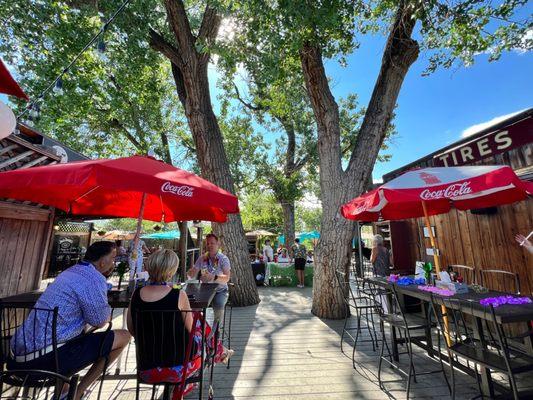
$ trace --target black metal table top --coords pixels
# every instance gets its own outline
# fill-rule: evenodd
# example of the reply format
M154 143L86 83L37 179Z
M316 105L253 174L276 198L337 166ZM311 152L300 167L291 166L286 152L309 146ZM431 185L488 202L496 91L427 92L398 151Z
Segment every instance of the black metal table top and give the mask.
M469 290L469 292L445 297L434 293L434 297L439 303L443 304L442 299L448 298L461 300L461 311L479 318L488 320L492 319L490 307L481 305L479 301L485 298L502 296L510 294L491 290L484 293L479 293ZM525 322L533 320L533 303L517 305L511 304L505 304L495 308L496 319L498 323ZM424 301L431 302L431 293L418 289L417 285L400 285L394 284L399 293L417 298ZM373 277L366 280L384 287L392 285L384 277Z

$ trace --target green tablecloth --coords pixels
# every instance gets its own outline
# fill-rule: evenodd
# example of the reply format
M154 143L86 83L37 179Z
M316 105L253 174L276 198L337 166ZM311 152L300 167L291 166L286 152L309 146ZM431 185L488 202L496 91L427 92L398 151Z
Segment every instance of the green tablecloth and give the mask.
M288 264L268 263L266 267L266 273L265 280L272 286L289 286L296 287L298 283L293 263ZM304 281L305 285L311 287L313 283L313 264L306 264Z

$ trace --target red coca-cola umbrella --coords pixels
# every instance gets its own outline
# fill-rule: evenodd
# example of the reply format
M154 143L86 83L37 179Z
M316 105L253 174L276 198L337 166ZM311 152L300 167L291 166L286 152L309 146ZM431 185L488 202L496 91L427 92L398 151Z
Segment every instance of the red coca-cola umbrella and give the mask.
M447 167L427 168L409 171L379 187L343 205L341 209L342 215L348 219L364 221L377 221L380 217L386 220L395 220L411 218L424 217L429 232L432 248L436 247L429 221L429 216L448 212L452 207L462 210L491 207L507 204L526 199L528 195L533 195L533 184L519 179L509 166L464 166L462 167ZM436 250L434 257L437 273L441 272Z
M59 208L72 215L143 218L149 220L166 222L192 220L204 220L218 222L225 222L227 214L239 212L237 198L232 194L193 174L152 158L143 156L134 156L126 158L91 160L31 168L0 173L0 197L31 201Z
M3 93L11 95L27 100L29 100L28 97L20 87L17 82L13 79L7 68L0 58L0 93Z
M167 222L193 220L204 220L218 222L225 222L228 214L239 212L237 198L232 194L193 174L149 157L135 156L126 158L83 161L4 172L0 173L0 197L31 201L59 208L72 215L116 217L130 217L138 219L134 242L133 260L137 257L137 246L141 229L142 219Z

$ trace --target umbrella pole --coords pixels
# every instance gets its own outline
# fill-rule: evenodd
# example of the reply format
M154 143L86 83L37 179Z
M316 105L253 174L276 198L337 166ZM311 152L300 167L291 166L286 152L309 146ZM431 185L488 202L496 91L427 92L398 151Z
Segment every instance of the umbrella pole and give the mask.
M132 256L133 254L132 260L136 261L139 254L137 254L137 249L140 238L140 234L142 226L143 217L145 205L147 194L144 192L141 201L140 207L134 239L133 251ZM136 272L135 270L135 266L130 266L130 280L133 280L134 276ZM142 250L140 255L142 258Z
M422 207L423 207L425 223L428 230L429 235L431 244L433 251L433 255L435 267L436 272L438 277L440 278L440 271L441 273L439 255L437 254L437 250L434 236L432 231L428 213L427 211L426 202L422 200ZM445 330L444 335L447 342L450 347L451 345L451 341L449 335L449 325L448 318L446 314L446 307L442 304L441 310L443 317L443 321L445 326Z

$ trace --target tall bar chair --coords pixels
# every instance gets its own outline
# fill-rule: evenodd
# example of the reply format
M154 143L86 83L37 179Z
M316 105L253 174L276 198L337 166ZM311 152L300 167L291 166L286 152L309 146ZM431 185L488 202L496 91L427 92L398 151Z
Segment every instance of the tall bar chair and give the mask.
M374 308L374 305L370 298L366 296L356 296L353 291L349 281L343 271L336 270L337 283L343 292L343 297L346 309L344 325L342 330L340 348L343 353L343 348L344 336L347 335L353 342L352 359L352 363L355 369L355 351L358 342L371 342L372 344L373 352L376 349L377 339L371 329L370 324L375 325L370 321L374 318L372 312ZM371 339L359 339L359 337L362 333L361 321L364 317L367 322L365 325ZM348 321L353 311L354 315L355 314L357 325L351 328L347 328ZM355 336L351 333L355 330Z
M442 373L448 387L451 393L450 385L445 373L440 351L438 351L440 368L435 370L420 372L416 372L413 360L413 351L412 346L413 340L412 333L416 331L431 329L431 323L427 319L420 317L411 315L407 318L404 310L399 300L398 294L395 286L393 283L389 288L385 289L385 295L376 296L376 298L384 299L378 304L380 316L380 328L382 340L378 369L378 377L379 387L383 388L385 382L381 378L382 363L385 362L407 378L406 399L409 399L410 388L412 379L417 384L416 376ZM407 372L401 369L397 364L393 362L392 355L388 346L385 331L385 325L389 325L392 330L396 330L403 334L407 351L399 353L399 355L408 354L409 360L409 369ZM438 348L440 349L440 336L438 336ZM383 355L386 347L388 352L387 356ZM394 380L386 382L397 382L399 380ZM385 306L384 302L388 302Z
M474 339L472 330L464 314L464 310L470 309L469 315L473 314L474 302L458 299L439 297L432 295L431 300L432 311L439 325L439 333L450 338L450 343L444 340L448 354L451 373L452 399L456 396L454 365L454 358L456 363L461 359L503 374L508 375L510 387L514 400L519 400L519 395L515 375L527 372L533 371L533 357L525 354L512 352L503 330L503 326L497 322L494 308L490 305L490 317L488 321L493 327L496 337L498 348L483 346L479 341ZM480 377L476 373L478 387L481 393ZM443 323L445 315L448 320L447 324ZM446 312L442 311L441 305L445 306Z
M60 366L58 360L57 328L58 308L50 309L21 306L13 307L4 305L0 300L0 399L17 399L21 389L23 393L21 398L28 399L48 398L59 399L60 391L64 384L69 384L69 390L66 399L71 400L75 398L79 378L77 374L70 377L60 374ZM38 327L35 322L26 328L19 329L30 314L44 322L45 329L44 336L44 343L51 343L43 349L35 350L36 344L36 338L40 336L41 332L37 332ZM32 368L32 364L35 359L44 356L53 358L54 364L50 370ZM11 394L4 398L4 384L19 389L17 395ZM16 342L19 355L13 355L11 343L13 337ZM50 398L50 390L53 391Z

